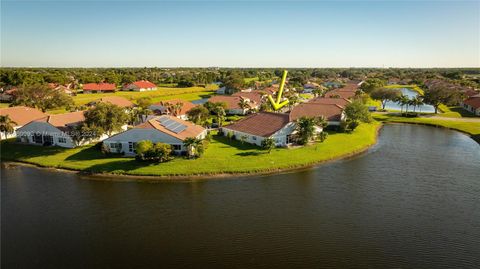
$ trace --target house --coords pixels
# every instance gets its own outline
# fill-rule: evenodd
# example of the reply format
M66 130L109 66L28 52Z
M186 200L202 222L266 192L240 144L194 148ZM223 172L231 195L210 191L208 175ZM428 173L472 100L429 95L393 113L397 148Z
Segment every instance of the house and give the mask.
M114 153L121 153L127 156L134 156L136 143L143 140L148 140L154 143L160 142L172 145L173 151L177 154L185 153L187 149L182 142L187 138L192 137L200 139L204 139L208 132L202 127L170 115L163 115L152 118L141 124L136 126L133 128L104 140L103 143L108 151Z
M157 115L172 115L184 120L188 120L187 113L189 111L198 105L196 105L190 102L183 100L168 100L166 101L162 101L158 103L150 105L148 108L152 111Z
M253 114L230 125L222 127L222 131L225 136L230 133L238 140L243 140L246 142L260 146L263 140L267 138L273 138L277 146L286 146L292 143L293 139L292 135L295 130L295 123L291 122L288 114L267 112L258 112L260 113Z
M61 114L48 115L42 118L30 122L17 130L17 140L22 143L34 144L48 146L58 146L68 148L72 148L76 146L71 136L75 126L82 123L85 119L83 111L76 111L78 112L73 112Z
M70 88L71 84L68 84L67 86L55 83L48 83L47 85L50 89L59 91L64 93L68 95L73 95L73 91Z
M157 90L157 86L153 83L145 80L139 80L141 81L136 81L125 85L122 89L122 90L127 91L140 91L138 92L147 91L152 91Z
M258 108L259 104L247 98L245 98L241 96L212 96L208 101L212 103L225 103L226 105L226 114L237 115L245 115L249 110ZM250 108L241 108L240 105L242 99L247 101L249 104Z
M251 91L249 92L238 92L231 95L234 96L235 96L250 100L252 102L256 103L257 105L261 103L262 101L262 97L265 96L264 94L258 91Z
M324 116L328 122L328 125L334 126L338 126L345 118L344 107L337 104L326 104L311 102L305 102L307 103L302 103L294 107L290 113L290 121L295 121L302 117L317 117Z
M354 97L359 88L359 84L357 83L349 83L344 86L344 87L336 89L330 91L325 94L325 97L330 98L337 98L350 99Z
M127 109L133 108L135 105L133 102L123 97L117 96L105 96L107 97L102 97L102 98L96 101L89 103L90 105L94 105L98 102L109 103Z
M478 95L474 95L464 100L461 104L462 108L472 113L477 116L480 116L480 94L476 94Z
M0 139L13 138L17 136L16 131L23 126L32 121L38 119L39 119L44 117L48 115L37 109L23 106L14 106L16 107L0 108L0 115L4 116L8 115L10 119L16 123L14 127L14 132L5 136L4 132L0 133Z
M9 102L13 100L15 96L16 91L17 93L17 88L15 87L13 87L9 89L5 88L2 88L0 91L0 101Z
M107 83L88 83L83 85L83 93L102 93L115 92L116 90L116 86L115 84Z
M316 97L318 98L311 99L308 103L327 104L331 104L338 105L342 107L344 107L351 102L350 100L343 98L334 98Z

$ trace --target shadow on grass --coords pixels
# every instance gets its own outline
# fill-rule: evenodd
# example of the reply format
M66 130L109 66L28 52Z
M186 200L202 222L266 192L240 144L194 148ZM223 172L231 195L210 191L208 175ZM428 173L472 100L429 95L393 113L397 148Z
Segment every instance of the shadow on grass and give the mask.
M214 141L227 145L225 146L220 146L220 148L227 148L228 146L236 148L240 150L258 150L261 148L257 146L252 144L250 144L245 142L243 143L240 141L228 139L227 137L223 136L214 136L213 140L216 140Z
M247 152L243 152L235 154L235 155L242 156L257 156L262 155L267 153L268 152L253 151L255 152L249 151Z
M74 154L67 157L66 160L75 161L80 161L98 159L102 159L108 157L103 154L102 154L100 150L97 149L93 146L89 146L91 147L86 147L80 151Z
M139 168L156 165L157 163L142 162L131 158L123 158L125 159L111 161L106 163L95 164L91 166L87 169L88 172L101 173L122 173L134 170Z
M459 113L462 117L475 117L475 115L474 114L469 112L465 110L462 107L458 106L454 106L456 107L449 107L449 109L453 112L455 112Z
M45 156L53 155L67 151L70 149L56 146L49 146L33 145L23 144L17 143L13 141L2 141L0 145L1 145L1 158L5 160L10 160L22 158L29 158Z

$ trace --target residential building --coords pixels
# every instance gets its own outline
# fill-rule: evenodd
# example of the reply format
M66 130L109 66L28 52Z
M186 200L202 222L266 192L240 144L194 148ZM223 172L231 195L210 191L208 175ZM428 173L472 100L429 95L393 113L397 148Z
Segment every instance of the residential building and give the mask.
M37 109L23 106L14 106L16 107L0 108L0 115L4 116L8 115L11 120L15 122L14 132L5 136L4 132L0 133L0 139L13 138L17 136L16 131L23 126L34 120L42 118L48 115Z
M163 115L152 118L141 124L136 126L133 128L104 140L103 143L107 149L109 151L113 153L121 153L127 156L134 156L136 143L143 140L148 140L157 143L159 142L172 145L173 151L177 154L183 154L187 149L182 142L187 138L192 137L200 139L204 139L208 132L202 127L170 115Z
M464 100L461 104L462 108L472 113L477 116L480 116L480 94L476 94L478 95L474 95Z
M337 104L326 104L311 102L305 102L307 103L302 103L294 107L290 113L290 121L295 121L302 117L317 117L324 116L328 122L328 125L338 126L345 118L344 107Z
M107 97L102 97L102 98L96 101L89 103L90 105L94 105L99 102L108 103L127 109L133 108L135 105L133 102L123 97L117 96L105 96Z
M267 112L260 112L251 115L232 124L221 128L224 135L226 136L230 133L238 140L243 140L246 142L260 146L263 140L267 138L273 138L277 146L286 146L292 143L293 139L292 135L295 130L295 123L291 122L288 114Z
M152 111L157 115L170 115L175 116L181 119L186 120L188 119L187 112L191 110L193 108L197 106L197 105L187 101L178 99L179 100L171 100L163 101L150 105L148 108Z
M138 92L147 91L152 91L157 90L157 86L153 83L145 80L140 80L142 81L136 81L125 85L122 90L127 91L140 91Z
M249 110L254 109L258 108L259 104L253 101L248 98L244 98L240 96L213 96L207 101L214 103L225 103L226 105L226 114L235 115L245 115ZM246 99L249 104L249 108L244 108L240 107L240 104L243 98L245 101ZM241 94L245 94L247 93L243 93Z
M115 92L116 90L116 86L115 84L107 83L88 83L83 85L83 93L100 93Z
M22 143L50 146L57 146L69 148L72 148L76 146L71 136L75 126L82 123L85 119L83 111L76 111L78 112L73 112L61 114L48 115L42 118L30 122L17 130L17 140Z

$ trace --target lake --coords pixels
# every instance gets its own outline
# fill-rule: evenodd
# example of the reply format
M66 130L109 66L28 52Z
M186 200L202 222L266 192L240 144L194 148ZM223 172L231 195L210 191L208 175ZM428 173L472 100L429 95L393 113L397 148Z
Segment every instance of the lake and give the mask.
M380 134L378 144L362 155L304 170L281 174L186 182L121 182L103 181L98 178L21 166L2 168L1 191L1 268L304 268L480 268L480 146L464 134L444 129L422 126L396 124L384 126Z
M424 105L416 107L415 110L417 112L430 113L434 113L435 111L434 107L430 105ZM407 88L400 88L402 89L398 89L402 92L402 94L407 96L411 99L419 95L418 94L417 92ZM390 110L396 110L400 111L402 109L400 105L397 102L389 101L386 104L385 109ZM407 111L412 111L415 109L411 106L409 106ZM406 106L403 109L405 112Z

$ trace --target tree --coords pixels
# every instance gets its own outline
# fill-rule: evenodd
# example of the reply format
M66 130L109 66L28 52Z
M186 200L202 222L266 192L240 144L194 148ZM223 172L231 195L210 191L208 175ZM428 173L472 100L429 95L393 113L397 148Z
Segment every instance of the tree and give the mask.
M189 137L185 139L183 143L184 145L187 149L187 156L188 158L192 158L199 157L203 152L203 142L201 139L193 137Z
M300 145L304 145L315 138L316 134L315 128L317 124L317 119L312 117L302 117L296 120L297 141Z
M250 102L246 99L244 98L240 98L240 100L238 104L239 106L242 110L246 110L250 109Z
M91 108L84 113L85 117L84 124L90 127L94 126L99 128L105 133L109 136L111 136L113 132L120 131L122 126L126 124L128 120L128 117L123 108L109 103L97 103L95 107Z
M354 101L346 105L344 110L346 117L349 122L349 127L353 127L352 130L357 126L358 126L359 122L371 122L371 116L367 106L360 101L358 100L354 100Z
M9 133L10 134L14 132L14 127L17 123L10 118L9 115L1 115L0 118L0 132L4 133L5 139Z
M409 100L408 96L402 94L396 99L397 103L401 106L401 113L403 113L403 107L406 106L407 106L406 111L407 113L408 109L408 105L410 101L410 98Z
M220 126L221 128L226 115L224 108L221 106L216 106L214 110L214 114L216 117L219 128Z
M328 137L328 133L324 131L322 131L318 136L318 137L320 141L320 142L324 142L327 138Z
M367 93L369 93L373 91L374 90L381 88L385 86L385 81L381 79L377 78L368 78L360 87L360 89Z
M153 149L153 145L152 141L148 140L141 140L136 143L135 150L137 155L143 155L149 151Z
M187 115L190 121L194 122L195 124L202 125L205 123L208 118L210 114L209 110L203 106L196 106L187 112Z
M275 148L276 146L275 140L272 138L265 138L261 143L261 148L269 152L270 154L271 150Z
M151 98L147 96L143 97L141 97L136 100L137 105L142 108L145 109L146 109L153 103Z
M435 114L439 113L438 112L438 108L441 104L452 105L457 104L461 101L462 95L457 89L450 88L446 85L442 83L443 84L438 84L426 89L424 92L423 99L424 102L433 106L435 110Z
M379 88L372 91L371 91L370 95L372 99L376 100L380 100L382 104L382 109L386 109L385 108L387 101L393 101L397 99L401 94L400 90L396 89L391 89Z
M414 108L414 112L415 112L417 107L421 107L424 103L423 101L423 97L421 96L416 96L415 98L411 99L411 104Z
M152 141L146 140L142 140L137 143L135 147L136 153L136 160L148 161L165 162L172 159L171 155L172 153L172 149L171 145L163 143L155 143L154 145Z
M16 92L15 91L15 96L12 102L13 105L22 105L37 108L45 112L46 110L53 109L62 107L71 108L74 104L72 97L66 94L62 91L51 89L46 85L36 84L35 85L22 87L18 88Z

